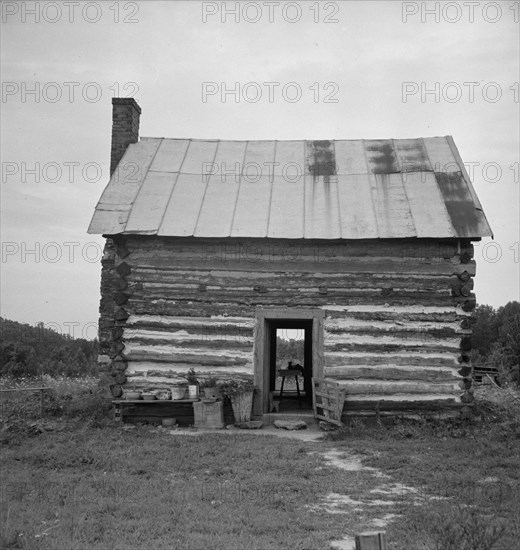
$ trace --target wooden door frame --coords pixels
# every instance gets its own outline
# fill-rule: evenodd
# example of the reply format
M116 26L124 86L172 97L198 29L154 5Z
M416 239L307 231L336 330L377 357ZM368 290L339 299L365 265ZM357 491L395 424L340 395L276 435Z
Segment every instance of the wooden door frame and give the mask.
M269 377L267 373L269 365L269 331L267 327L268 322L285 319L290 320L312 320L312 377L317 378L322 378L324 365L323 355L324 325L324 311L318 308L278 308L257 308L254 332L254 348L253 352L254 370L254 383L258 390L258 396L255 396L254 405L254 416L260 416L268 412L269 388Z

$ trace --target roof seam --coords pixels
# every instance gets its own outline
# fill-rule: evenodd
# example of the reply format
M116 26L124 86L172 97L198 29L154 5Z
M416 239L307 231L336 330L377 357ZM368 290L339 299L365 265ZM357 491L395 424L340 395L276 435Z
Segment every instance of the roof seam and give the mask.
M371 200L372 210L374 218L374 222L376 231L376 238L380 238L380 230L378 221L378 217L375 204L372 181L373 181L373 174L370 169L366 152L365 141L363 138L361 142L367 173L367 177L369 184L369 189Z
M416 224L414 218L410 203L409 197L403 179L402 165L400 157L396 147L394 138L392 138L392 147L395 153L397 166L399 170L400 181L404 195L406 198L406 202L410 216L410 219L412 223L414 232L416 237L418 233Z
M337 183L336 185L337 205L338 216L339 232L340 238L343 238L341 209L340 206L339 177L337 173L335 174ZM333 144L334 156L334 161L337 167L336 144L336 139L332 140Z
M125 231L132 214L133 208L143 188L144 188L147 175L152 164L164 139L165 138L159 138L159 143L145 172L141 181L141 183L133 199L130 204L129 214L124 224L123 232ZM116 169L116 171L119 167L119 163ZM154 231L157 232L158 228Z
M303 158L302 167L303 189L303 207L302 212L303 210L302 221L302 238L306 238L306 187L305 166L306 160L307 144L307 140L303 140Z
M208 188L213 174L209 174L201 201L200 206L198 210L197 217L193 229L193 236L195 236L203 207ZM212 161L212 166L215 166L215 161L221 141L219 140L217 143ZM201 174L202 178L205 175Z
M249 143L249 141L246 141L246 145L244 150L244 154L242 160L242 167L240 171L239 182L234 205L233 212L231 218L229 232L229 236L231 236L233 231L234 221L235 216L239 198L242 184L243 173L245 166L245 160L246 160Z
M272 199L274 187L274 169L276 161L277 149L278 140L274 140L274 149L273 168L270 176L271 182L269 202L267 216L266 237L270 236L269 235L269 227L271 219L271 211Z
M189 139L186 148L184 152L183 158L180 164L178 172L168 198L166 202L165 207L162 214L158 229L159 233L164 221L165 216L172 198L180 176L181 174L181 169L183 164L185 160L191 143L191 139Z
M431 161L431 160L424 138L420 138L422 142L429 164L432 169L432 173L434 177L435 183L435 188L437 191L444 209L446 215L446 219L448 223L451 227L453 235L453 237L458 237L457 232L451 220L446 204L444 197L440 188L438 184L437 179L435 176L435 168Z

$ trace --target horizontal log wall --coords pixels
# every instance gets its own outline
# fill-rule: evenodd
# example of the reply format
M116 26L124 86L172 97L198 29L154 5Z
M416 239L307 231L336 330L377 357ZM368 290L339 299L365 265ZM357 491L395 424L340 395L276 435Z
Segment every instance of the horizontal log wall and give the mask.
M472 391L467 353L471 334L469 316L476 302L472 292L475 269L470 242L421 240L392 240L331 242L246 239L208 239L126 236L116 239L115 276L111 299L115 303L114 318L103 321L113 324L111 354L116 396L124 383L142 387L166 386L183 379L192 366L202 376L233 377L253 374L253 349L256 307L320 308L324 310L324 376L336 379L347 388L348 400L346 410L435 409L472 402ZM102 303L108 300L103 286Z

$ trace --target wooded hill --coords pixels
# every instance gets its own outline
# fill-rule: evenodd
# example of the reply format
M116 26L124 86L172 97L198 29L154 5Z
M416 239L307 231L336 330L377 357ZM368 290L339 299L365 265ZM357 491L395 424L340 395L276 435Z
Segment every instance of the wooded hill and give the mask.
M472 350L471 357L473 364L481 364L497 368L501 382L513 382L520 386L520 302L512 301L496 309L487 305L481 305L475 309L473 316L472 331Z
M0 317L0 333L1 337L0 352L0 376L8 376L16 378L38 376L42 374L72 376L97 375L98 340L76 339L67 334L61 334L39 323L35 326L6 319Z

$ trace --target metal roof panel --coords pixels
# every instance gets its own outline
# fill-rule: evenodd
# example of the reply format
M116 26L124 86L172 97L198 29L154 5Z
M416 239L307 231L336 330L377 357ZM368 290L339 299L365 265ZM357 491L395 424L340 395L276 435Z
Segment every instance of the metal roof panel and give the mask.
M305 165L305 142L301 141L276 141L276 147L275 156L274 175L285 177L288 181L304 175L306 170Z
M399 160L399 165L402 172L419 172L432 171L427 152L422 139L402 139L398 140L393 140L395 151Z
M442 137L433 137L431 138L424 138L423 140L432 170L436 172L456 172L462 170L454 156L451 148L446 138Z
M117 234L127 232L168 236L304 238L311 239L333 239L479 237L492 234L453 140L449 137L388 140L229 141L147 138L129 147L101 197L89 228L89 233Z
M339 209L338 180L337 176L321 176L317 177L308 175L305 178L305 183L304 234L305 238L332 239L341 239L341 227L339 215Z
M365 140L364 145L367 162L369 168L369 172L376 174L385 174L396 173L400 171L398 164L398 160L394 148L393 140Z
M344 140L337 140L334 142L335 150L335 154L337 169L337 174L367 174L368 172L367 164L364 151L364 146L362 140L352 140L348 141Z
M181 173L188 174L209 174L212 168L217 148L220 142L216 141L190 140L189 146L181 166Z
M341 234L341 238L346 239L366 239L378 237L377 226L371 191L370 180L368 174L354 174L350 175L338 175L338 190L340 214Z
M178 177L172 192L168 203L165 207L165 212L158 234L166 236L192 236L194 233L207 184L203 180L201 174L184 174L180 173Z
M170 172L149 172L138 193L129 216L125 231L135 233L145 232L148 233L156 233L161 224L165 209L178 175Z
M456 237L457 234L453 227L441 193L438 187L435 176L433 172L406 172L401 174L403 184L406 194L416 232L417 237L421 238L442 237Z
M189 140L183 139L163 139L153 160L150 166L150 171L167 172L179 172L183 160L189 144Z
M239 176L233 175L223 178L218 174L213 174L208 181L200 210L194 235L201 237L225 237L230 235L234 211L238 193L239 185Z
M118 166L112 175L109 182L103 192L97 205L88 230L88 234L116 234L124 231L135 198L144 181L150 165L159 147L162 139L144 139L137 143L129 145Z
M401 174L372 174L370 176L372 195L378 230L378 236L381 238L397 238L416 237L416 232L408 201L401 178Z
M258 180L242 178L237 198L236 206L233 218L231 233L231 237L256 237L261 238L267 236L272 187L273 185L272 178L268 176L261 176Z
M281 176L275 176L273 180L268 226L267 236L273 238L290 238L299 239L304 238L304 177L302 176L295 181L291 181Z

